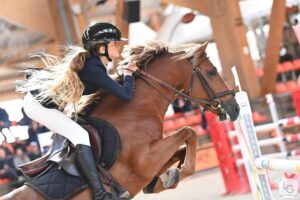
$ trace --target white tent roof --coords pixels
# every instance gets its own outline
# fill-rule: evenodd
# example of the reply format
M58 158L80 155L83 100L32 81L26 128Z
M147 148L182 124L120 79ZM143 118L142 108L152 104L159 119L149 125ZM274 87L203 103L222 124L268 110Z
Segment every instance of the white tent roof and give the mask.
M183 24L180 22L183 15L191 11L191 9L171 5L165 10L166 18L155 38L163 41L173 43L198 42L204 41L212 39L212 31L209 18L203 15L197 15L191 23L187 24ZM247 1L240 1L240 7L244 22L246 24L250 23L253 20L265 16L269 16L271 12L272 4L273 0L251 0ZM300 5L300 0L287 0L287 7L294 5Z

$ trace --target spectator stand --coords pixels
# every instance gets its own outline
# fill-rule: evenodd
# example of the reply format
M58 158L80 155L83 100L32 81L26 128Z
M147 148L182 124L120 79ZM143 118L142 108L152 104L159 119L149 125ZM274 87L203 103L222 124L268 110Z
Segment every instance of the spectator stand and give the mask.
M13 189L18 187L22 185L26 179L18 170L18 165L30 161L39 157L42 155L40 148L40 137L41 133L47 132L49 131L37 123L32 121L25 116L18 122L9 122L8 126L1 126L0 137L0 196L8 192ZM49 136L50 134L44 134ZM50 145L48 144L43 144L44 145Z

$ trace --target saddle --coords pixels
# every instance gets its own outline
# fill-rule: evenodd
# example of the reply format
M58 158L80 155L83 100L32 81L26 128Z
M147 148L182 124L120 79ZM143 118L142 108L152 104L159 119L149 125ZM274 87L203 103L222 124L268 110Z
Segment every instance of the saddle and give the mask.
M119 135L117 130L107 121L94 118L83 115L79 115L78 122L80 125L88 131L91 144L95 160L101 167L105 169L109 169L113 165L117 158L119 154L121 148L121 144ZM52 161L57 163L67 172L72 175L76 176L80 175L75 164L75 153L74 148L68 139L58 134L53 134L53 141L50 150L42 157L20 166L19 167L24 174L29 177L34 177L47 168L49 164L48 161Z
M112 166L118 157L121 147L121 142L118 132L113 125L108 122L104 120L94 118L79 114L77 123L78 123L84 128L88 131L91 144L95 160L97 162L100 173L104 179L103 183L109 185L113 190L119 194L123 194L125 192L117 182L113 178L107 170ZM81 177L80 172L76 165L76 157L74 147L66 138L58 134L53 134L53 141L50 149L47 154L40 158L25 164L19 166L22 173L26 176L30 178L35 178L42 175L46 172L52 167L51 163L57 163L65 172L69 174L77 177Z

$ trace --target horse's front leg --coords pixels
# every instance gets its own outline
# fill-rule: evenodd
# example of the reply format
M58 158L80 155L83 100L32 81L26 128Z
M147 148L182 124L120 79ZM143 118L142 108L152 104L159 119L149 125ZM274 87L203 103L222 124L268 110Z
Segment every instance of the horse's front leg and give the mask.
M185 159L186 153L186 145L183 146L181 146L174 154L171 158L162 168L158 173L157 176L159 176L165 172L167 172L165 171L176 163L179 162L176 167L180 169L182 164L183 164Z
M160 176L165 174L169 172L174 169L171 169L169 170L170 167L174 166L174 164L178 162L177 167L179 170L184 161L186 153L186 144L185 146L181 146L180 149L175 152L175 153L171 158L162 168L153 179L143 190L143 192L147 194L152 193L157 193L163 191L161 190L169 189L173 189L177 187L177 183L168 188L164 188L163 185L163 181L161 177ZM174 177L169 177L174 179L176 178Z
M196 134L194 130L189 127L184 127L172 135L168 137L158 141L153 142L150 147L150 152L147 164L153 166L152 170L147 172L148 176L154 177L160 176L161 179L156 183L154 192L160 192L157 190L162 190L163 187L165 189L170 188L163 182L169 180L162 180L166 177L167 169L179 160L173 159L172 158L175 153L179 148L182 144L186 143L186 155L183 163L180 167L179 174L180 180L184 179L185 177L189 176L194 173L195 167L196 149L198 140L198 136Z

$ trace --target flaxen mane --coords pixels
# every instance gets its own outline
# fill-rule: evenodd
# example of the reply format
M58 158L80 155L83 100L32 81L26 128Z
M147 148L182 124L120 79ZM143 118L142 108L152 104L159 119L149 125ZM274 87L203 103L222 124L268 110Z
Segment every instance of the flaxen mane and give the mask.
M123 60L120 61L117 68L117 72L111 76L114 80L120 83L122 82L122 78L123 70L128 62L135 62L137 66L141 69L146 69L150 62L159 56L168 53L177 53L182 52L182 55L178 57L178 59L193 58L191 59L193 66L197 66L201 60L200 58L204 52L200 50L203 45L199 44L185 44L169 46L163 42L157 41L150 41L142 45L128 45L124 47L122 54ZM95 102L99 102L100 99L106 95L103 91L86 97L83 97L78 106L80 112L86 112L89 110L91 104L94 104Z
M125 46L124 51L123 49L122 57L124 58L120 63L118 68L121 69L129 62L134 62L142 69L146 68L149 63L155 58L160 55L162 55L166 53L176 53L183 52L183 55L178 58L181 59L193 57L192 62L193 66L198 66L203 52L199 50L201 49L203 45L194 43L190 44L168 45L162 42L158 41L149 41L143 45Z

